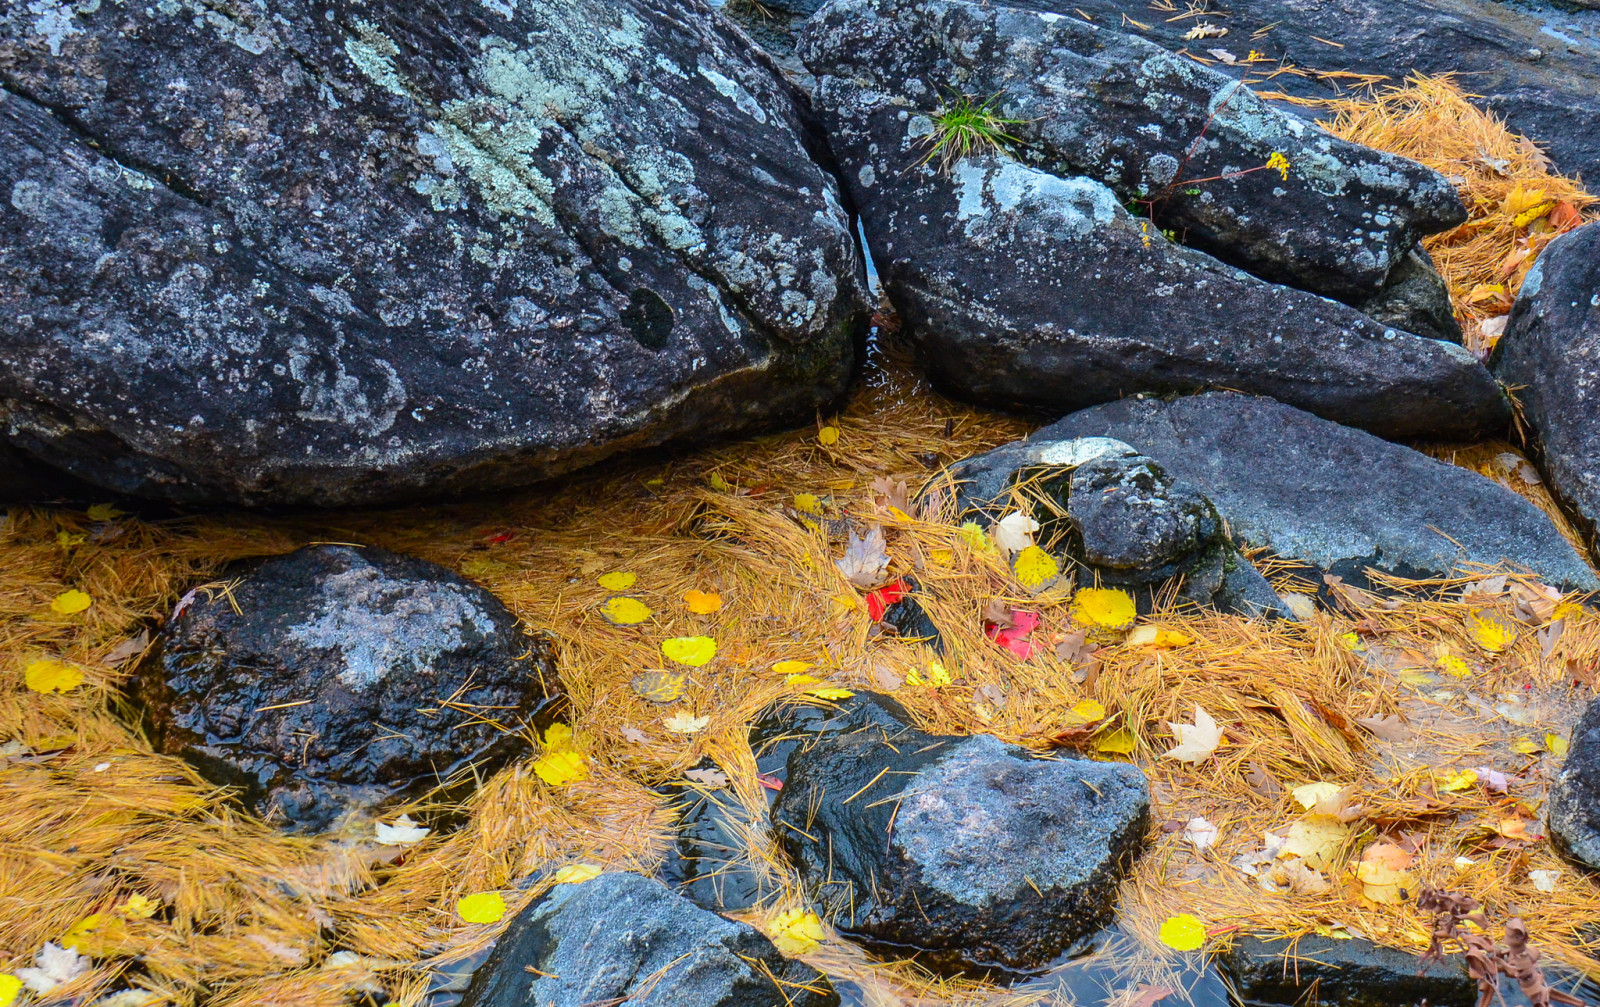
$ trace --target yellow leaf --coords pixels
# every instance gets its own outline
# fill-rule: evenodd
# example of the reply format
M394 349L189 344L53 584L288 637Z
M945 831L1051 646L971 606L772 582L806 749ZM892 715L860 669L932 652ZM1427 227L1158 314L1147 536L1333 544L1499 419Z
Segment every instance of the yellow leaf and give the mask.
M1503 211L1510 215L1518 215L1548 200L1546 189L1526 189L1523 184L1519 181L1505 198L1503 205Z
M81 591L74 589L65 592L56 597L51 603L51 609L58 614L68 615L82 612L91 606L92 600L89 595Z
M1136 738L1129 729L1123 727L1110 732L1097 740L1096 749L1101 752L1126 755L1132 754L1136 746Z
M775 663L771 668L774 672L788 676L800 675L813 667L813 663L797 660L787 660ZM791 677L789 684L796 684Z
M1548 215L1555 207L1556 203L1552 201L1536 205L1518 214L1514 219L1514 226L1520 228L1529 226L1535 221Z
M709 715L704 715L697 717L684 712L678 712L664 719L663 725L669 732L684 734L694 734L704 730L709 724Z
M669 704L682 698L686 690L687 673L660 671L637 674L631 681L631 686L637 695L653 703L662 704Z
M1069 717L1082 724L1094 723L1105 719L1107 711L1102 704L1091 699L1078 702L1068 712Z
M557 884L572 884L585 882L597 878L604 870L600 866L584 863L566 865L556 871L552 877L552 881Z
M823 507L821 501L816 495L808 493L799 493L794 496L792 502L795 509L801 513L819 516L823 513Z
M638 579L633 572L618 571L605 574L598 578L598 585L609 591L619 592L627 590L633 586Z
M690 590L684 594L683 598L688 608L693 614L702 615L711 614L719 611L722 606L722 600L719 594L712 592L704 592L697 590Z
M1206 938L1205 927L1198 918L1190 914L1179 914L1164 921L1159 930L1159 939L1169 947L1179 951L1192 951L1200 949L1204 945Z
M717 472L713 472L709 477L708 482L712 489L717 492L729 492L732 486L725 480L721 474Z
M1361 641L1359 636L1354 632L1347 632L1337 637L1337 641L1343 649L1353 653L1365 652L1366 648Z
M806 690L808 695L826 700L835 701L851 698L854 694L851 690L837 687L824 687Z
M69 548L81 545L87 540L87 536L83 534L73 534L64 530L57 533L57 545L63 548Z
M969 521L962 524L958 530L958 535L965 544L975 552L982 554L994 553L995 549L990 541L984 528L975 521Z
M1324 816L1314 816L1291 824L1287 834L1287 842L1280 856L1300 856L1311 866L1321 869L1327 869L1340 846L1348 835L1348 827L1335 819Z
M1190 645L1195 641L1185 634L1175 631L1163 629L1155 626L1148 625L1136 628L1128 637L1125 642L1128 646L1147 647L1158 649L1174 649Z
M25 684L32 691L43 694L69 692L82 684L85 678L84 672L75 666L52 660L45 659L31 662L25 670Z
M703 636L679 637L666 640L661 645L661 651L666 658L677 663L695 667L705 666L716 654L716 643L712 638Z
M952 684L953 679L949 672L938 661L930 661L926 677L915 670L908 672L905 680L906 684L916 686L925 686L937 688Z
M61 945L83 954L98 957L107 957L128 939L127 923L123 918L106 913L95 913L75 923L59 941Z
M541 740L546 749L553 751L573 749L575 742L575 735L573 729L567 724L560 722L553 722L546 730Z
M1466 617L1464 624L1476 642L1485 650L1491 653L1501 653L1514 644L1517 638L1517 630L1508 617L1498 612L1487 610L1475 610Z
M508 909L500 892L483 892L465 896L457 900L455 908L458 916L464 921L470 923L484 924L497 922L503 918Z
M842 612L853 610L859 607L859 603L856 597L844 594L831 595L831 604Z
M803 909L791 909L779 913L772 921L768 935L776 948L785 956L792 957L804 954L819 946L825 938L822 922L816 913Z
M1080 623L1116 630L1124 629L1132 625L1138 615L1133 597L1126 592L1116 589L1085 588L1077 592L1072 605L1072 616Z
M1560 758L1564 758L1568 754L1569 743L1567 739L1554 733L1546 733L1545 738L1545 746L1550 753Z
M9 973L0 973L0 1007L11 1007L16 1001L24 985L18 977Z
M1456 678L1464 679L1470 677L1473 673L1472 667L1459 657L1446 653L1438 655L1437 664L1441 672Z
M1478 774L1470 768L1449 773L1439 788L1446 792L1460 792L1466 790L1478 782Z
M1514 751L1527 756L1536 756L1542 753L1546 749L1541 744L1529 738L1524 738L1516 741L1510 746Z
M534 761L533 766L534 770L541 780L552 786L565 786L588 777L588 773L584 758L581 754L570 750L558 750L549 752Z
M1322 801L1339 794L1343 788L1333 783L1320 781L1302 785L1294 788L1291 792L1294 798L1304 809L1309 810L1313 808Z
M1060 572L1059 564L1048 552L1037 546L1029 546L1017 554L1013 562L1013 571L1019 584L1026 590L1035 593L1045 590L1058 579Z
M931 549L929 552L929 559L936 565L947 567L952 566L954 562L954 551L947 549Z
M616 625L634 625L648 620L654 611L647 605L638 599L623 595L617 595L607 600L601 607L600 612L603 618Z
M132 895L123 903L116 907L116 911L129 919L149 919L159 910L161 904L159 900L151 899L144 895L136 893Z
M837 427L829 425L821 428L817 438L820 443L825 446L832 446L838 443L840 436L840 431Z
M95 504L88 508L86 514L91 521L101 522L114 520L116 517L123 516L124 512L121 511L112 504Z

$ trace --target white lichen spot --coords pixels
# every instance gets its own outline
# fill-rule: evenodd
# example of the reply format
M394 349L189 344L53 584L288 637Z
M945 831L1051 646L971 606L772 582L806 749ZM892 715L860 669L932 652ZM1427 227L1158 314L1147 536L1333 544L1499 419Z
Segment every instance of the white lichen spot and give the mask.
M742 85L714 69L701 64L697 66L699 74L713 85L720 94L733 100L736 106L749 117L762 124L767 124L767 115L758 102Z
M90 13L99 8L98 0L90 6L86 4L72 5L56 0L30 0L27 10L36 16L32 26L34 32L44 38L52 56L60 56L62 44L69 35L83 34L83 29L73 22L74 15L79 12Z
M398 96L405 97L410 96L410 86L401 75L394 60L399 53L397 45L378 30L377 26L364 20L357 19L354 24L359 37L345 40L346 53L360 72L384 89Z

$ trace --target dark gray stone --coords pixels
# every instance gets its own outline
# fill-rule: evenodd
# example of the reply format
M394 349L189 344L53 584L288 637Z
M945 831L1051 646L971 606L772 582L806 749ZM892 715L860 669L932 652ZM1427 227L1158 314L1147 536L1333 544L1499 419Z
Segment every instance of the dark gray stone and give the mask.
M533 0L488 6L456 0L430 6L247 0L224 8L194 0L128 5L44 1L0 10L0 313L0 427L14 446L107 489L183 502L350 504L527 484L618 451L802 420L845 389L866 315L859 256L833 177L812 158L825 150L793 89L765 56L699 0Z
M0 440L0 506L11 505L81 503L106 495L101 491L39 462Z
M1082 564L1102 583L1130 589L1146 610L1155 596L1172 578L1183 577L1182 598L1246 615L1280 615L1282 605L1268 583L1236 549L1210 501L1189 484L1172 478L1160 464L1121 442L1107 438L1053 439L1035 436L956 463L946 471L956 487L959 520L976 519L986 527L1023 505L1040 526L1037 540L1071 565Z
M1459 344L1463 342L1463 332L1455 316L1448 285L1425 250L1418 245L1396 265L1383 288L1370 299L1357 305L1366 314L1382 323L1427 337Z
M1015 141L1012 150L1022 161L1061 177L1087 176L1109 187L1121 201L1149 198L1156 228L1178 232L1182 241L1260 276L1352 302L1375 295L1420 237L1462 224L1468 212L1446 178L1410 160L1346 142L1265 104L1239 82L1135 36L1069 18L958 0L836 0L806 25L798 50L813 74L850 80L870 89L907 98L904 109L925 115L960 93L986 98ZM1286 172L1260 170L1275 153L1288 159Z
M656 881L635 874L609 873L579 884L558 884L517 915L461 999L461 1007L593 1007L625 1003L642 1007L836 1007L840 1001L826 977L803 963L783 957L766 937L747 924L729 920L694 905Z
M1224 967L1232 976L1240 996L1250 1004L1297 1005L1311 999L1330 1007L1411 1007L1425 1003L1429 1007L1476 1007L1479 995L1476 982L1468 975L1459 956L1452 955L1444 962L1423 963L1417 955L1378 946L1362 938L1344 940L1310 935L1292 941L1286 938L1238 937L1223 958Z
M237 787L249 810L296 831L322 830L345 814L436 787L470 764L485 776L527 746L496 724L547 723L560 691L550 642L522 631L515 616L486 590L433 563L370 548L314 546L260 563L220 584L195 589L181 602L138 671L130 690L158 751L185 758L212 780Z
M938 738L913 729L898 703L880 696L858 693L843 716L789 753L784 787L773 809L775 830L815 899L827 905L834 925L869 947L915 960L942 973L1017 973L1044 966L1076 939L1108 923L1118 882L1143 847L1149 816L1148 788L1143 773L1129 764L1043 758L988 736Z
M1600 224L1590 224L1563 235L1547 246L1527 276L1491 364L1505 385L1514 388L1525 419L1537 435L1537 455L1545 481L1600 557Z
M1038 441L1103 436L1123 441L1158 461L1172 476L1192 484L1214 504L1237 540L1363 583L1367 567L1409 577L1445 577L1464 570L1464 564L1514 563L1567 590L1600 589L1600 580L1542 512L1526 500L1486 477L1268 399L1222 391L1168 401L1133 397L1076 413L1035 433Z
M1510 413L1504 396L1486 368L1461 347L1388 329L1346 306L1297 289L1273 285L1169 240L1124 209L1110 189L1088 178L1065 178L998 156L960 161L949 178L923 159L937 94L901 94L827 74L819 80L818 103L886 290L939 386L954 395L993 405L1035 408L1059 414L1136 392L1184 392L1219 386L1271 395L1388 437L1462 437L1505 429Z
M1552 844L1567 857L1594 870L1600 871L1600 702L1592 702L1572 732L1567 757L1551 790L1548 805L1548 824Z

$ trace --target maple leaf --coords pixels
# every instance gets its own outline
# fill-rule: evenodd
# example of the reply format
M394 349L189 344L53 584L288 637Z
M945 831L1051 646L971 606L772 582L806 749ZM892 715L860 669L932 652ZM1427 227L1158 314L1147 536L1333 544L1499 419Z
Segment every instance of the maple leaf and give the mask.
M1003 710L1007 701L1007 697L1000 687L994 683L985 683L975 690L975 698L986 702L997 710Z
M1038 645L1028 639L1029 635L1037 628L1039 621L1038 613L1022 610L1017 610L1012 613L1012 624L1008 627L993 625L986 627L987 637L1022 660L1029 660L1039 649Z
M985 623L1003 629L1014 626L1013 610L1004 602L997 598L989 600L982 611L982 618Z
M1331 889L1331 883L1323 874L1310 866L1301 858L1292 858L1276 866L1270 873L1272 879L1284 885L1297 894L1310 895L1325 893Z
M1307 863L1319 868L1328 868L1337 850L1349 834L1349 827L1327 816L1315 816L1293 823L1289 828L1283 854L1302 857Z
M648 735L636 728L629 726L624 726L620 728L619 732L624 739L635 744L642 744L646 743L650 740Z
M1132 997L1121 1007L1150 1007L1177 992L1172 988L1147 984L1141 984L1132 991Z
M1409 735L1409 730L1396 713L1388 715L1356 718L1355 722L1368 730L1374 735L1384 740L1398 742L1406 739Z
M864 588L872 586L880 581L889 564L884 534L880 526L873 525L864 536L858 536L852 529L849 534L849 542L844 556L834 562L837 568L855 586Z
M1195 724L1169 723L1165 724L1178 742L1173 748L1164 753L1162 757L1187 762L1198 762L1210 757L1220 744L1223 732L1214 720L1199 704L1195 704Z
M687 779L712 789L718 789L728 787L731 781L728 775L719 769L713 768L690 769L684 774Z
M669 732L684 734L694 734L703 731L709 723L710 718L707 714L697 717L681 711L664 719L663 725Z
M995 524L991 530L991 534L997 547L1010 554L1020 553L1034 545L1033 533L1039 530L1040 524L1025 512L1017 511L1008 515Z
M909 501L908 486L905 480L896 482L887 477L881 476L874 480L871 484L875 504L883 508L894 510L909 515L911 508Z
M35 957L35 967L18 969L16 974L30 990L42 996L51 993L56 987L70 982L88 973L91 962L74 950L47 941Z
M1195 817L1186 824L1183 835L1185 839L1193 845L1197 851L1203 851L1213 846L1220 836L1220 828L1203 817Z

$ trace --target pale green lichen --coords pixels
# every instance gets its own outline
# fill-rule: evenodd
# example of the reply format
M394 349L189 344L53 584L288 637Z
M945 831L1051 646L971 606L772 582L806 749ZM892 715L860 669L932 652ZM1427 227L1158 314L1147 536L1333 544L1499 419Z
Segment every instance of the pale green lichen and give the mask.
M412 97L412 88L400 73L394 61L399 52L395 43L380 32L374 24L359 19L353 22L359 37L345 41L346 53L361 72L384 89L400 97Z

